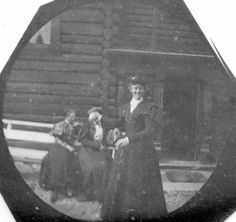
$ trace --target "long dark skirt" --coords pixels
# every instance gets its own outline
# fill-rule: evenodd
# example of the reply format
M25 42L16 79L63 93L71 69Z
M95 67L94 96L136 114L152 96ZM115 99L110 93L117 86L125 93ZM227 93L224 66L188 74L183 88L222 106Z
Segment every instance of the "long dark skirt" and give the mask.
M81 172L78 159L70 152L61 146L57 145L57 146L51 148L49 152L45 157L42 162L40 172L39 180L39 184L46 189L62 192L66 191L67 188L76 192L80 190L82 187Z
M167 215L166 205L164 195L162 181L159 167L159 163L152 143L147 140L145 141L134 142L125 147L119 149L115 156L104 201L101 212L101 216L104 220L117 221L121 221L129 219L155 219Z
M87 193L90 197L90 199L97 200L100 202L103 202L103 200L106 188L107 187L108 177L110 170L110 161L107 154L106 150L98 151L93 151L91 148L87 147L81 146L78 152L78 156L82 173L83 177L83 186L84 186Z

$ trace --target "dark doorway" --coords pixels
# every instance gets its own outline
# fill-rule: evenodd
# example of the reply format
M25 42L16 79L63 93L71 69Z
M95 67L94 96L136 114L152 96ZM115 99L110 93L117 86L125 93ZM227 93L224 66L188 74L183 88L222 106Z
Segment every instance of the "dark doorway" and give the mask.
M164 124L162 136L162 151L164 156L168 158L173 159L191 160L193 159L195 143L195 136L196 114L196 109L197 87L195 81L189 79L179 78L166 78L164 85L163 111Z

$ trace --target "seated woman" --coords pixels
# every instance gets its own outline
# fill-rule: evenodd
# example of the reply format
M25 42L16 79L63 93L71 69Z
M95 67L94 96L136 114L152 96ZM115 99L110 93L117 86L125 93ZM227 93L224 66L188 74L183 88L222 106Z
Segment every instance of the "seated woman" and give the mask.
M109 167L111 160L109 157L108 151L106 150L106 146L105 137L107 130L106 126L98 120L94 118L92 122L90 113L92 113L95 111L101 113L102 109L99 107L94 107L88 111L88 120L84 123L79 132L79 136L78 138L82 145L79 150L78 156L82 171L84 180L84 187L86 187L87 195L90 200L97 200L102 202L108 178L110 167Z
M40 173L40 184L45 186L50 190L52 190L51 198L51 202L57 202L59 192L70 191L68 194L70 194L72 190L76 190L80 185L80 173L79 164L77 159L74 154L75 152L73 145L74 145L76 127L74 123L75 118L76 114L75 110L69 109L64 120L54 125L53 130L49 133L55 138L55 142L56 146L50 148L48 155L44 159L41 166Z

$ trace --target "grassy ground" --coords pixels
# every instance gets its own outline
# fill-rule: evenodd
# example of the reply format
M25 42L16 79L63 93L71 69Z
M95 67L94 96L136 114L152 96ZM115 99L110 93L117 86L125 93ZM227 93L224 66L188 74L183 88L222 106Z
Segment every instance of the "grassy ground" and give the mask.
M87 201L81 201L77 198L68 198L60 196L58 201L54 204L50 203L49 199L50 199L50 191L45 191L39 187L38 183L38 179L39 165L35 164L25 164L20 162L16 162L16 167L21 173L23 177L26 182L35 193L45 202L59 211L69 216L73 217L77 219L92 220L100 220L100 212L101 206L98 202L94 201L93 202ZM168 212L170 212L178 208L191 198L196 192L190 191L170 191L168 192L164 191Z

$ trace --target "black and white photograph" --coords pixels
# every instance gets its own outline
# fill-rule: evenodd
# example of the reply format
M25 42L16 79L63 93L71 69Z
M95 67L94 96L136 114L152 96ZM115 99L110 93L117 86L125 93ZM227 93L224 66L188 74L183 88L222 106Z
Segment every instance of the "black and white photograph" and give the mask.
M235 211L236 203L236 119L236 88L235 73L212 38L209 38L196 19L188 1L180 0L57 0L43 5L34 15L17 44L1 75L1 158L2 162L0 191L17 218L35 218L40 217L60 221L72 219L87 221L199 221L200 216L205 221L222 221ZM25 201L31 212L27 214L27 206L21 214L21 206L15 206ZM222 217L217 216L218 220L212 216L222 211ZM51 216L56 212L60 213L56 216Z

